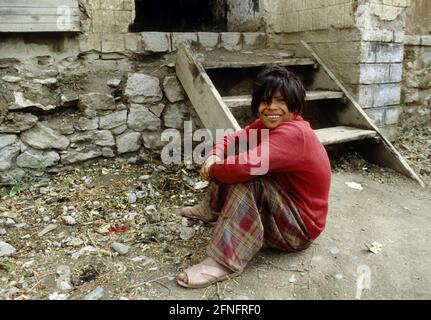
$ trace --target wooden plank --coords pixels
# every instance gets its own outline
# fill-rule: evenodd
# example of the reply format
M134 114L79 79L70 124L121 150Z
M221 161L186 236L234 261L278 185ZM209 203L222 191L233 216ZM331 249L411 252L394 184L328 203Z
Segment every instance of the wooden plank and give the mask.
M339 99L344 97L343 93L339 91L307 91L306 96L306 101L311 101L331 99ZM251 95L242 95L238 96L229 96L223 97L224 101L229 108L232 108L246 106L250 106L252 101Z
M0 7L0 23L1 23L4 16L19 15L34 15L49 16L53 15L58 16L62 14L63 12L57 8L56 7L52 8L42 8L34 7L30 8L22 7L18 8L14 7ZM70 14L74 16L79 16L80 13L78 8L71 8L70 10Z
M70 27L66 30L59 28L58 25L53 23L49 24L8 24L0 25L0 32L80 32L80 27L79 22L73 22Z
M236 131L241 129L236 120L222 99L211 80L201 65L194 58L190 50L185 44L181 44L177 50L176 67L176 73L204 126L212 132L215 138L216 129L232 129Z
M51 8L55 8L59 6L67 6L77 8L78 6L78 0L36 0L38 1L30 0L1 0L0 3L0 7L29 7L44 8L42 7Z
M326 65L313 49L305 42L301 40L301 44L304 48L317 62L321 67L321 68L327 75L345 95L349 103L342 111L337 113L337 118L340 123L347 126L351 126L365 128L376 131L381 142L376 144L370 144L362 154L368 161L393 169L411 178L419 183L424 188L425 184L405 160L392 144L392 143L383 136L359 104L341 82Z
M245 59L242 61L227 61L217 60L205 61L203 64L205 69L210 69L233 68L238 68L261 67L270 64L274 65L287 66L314 66L315 64L314 60L309 58L288 58L284 59L270 59L272 60L264 59L256 61L252 61Z
M321 129L314 130L321 143L324 145L331 145L335 144L348 142L361 140L378 136L376 132L372 130L366 130L355 128L343 126L336 126L338 127L333 127Z
M0 25L17 24L55 24L59 21L62 22L65 18L61 16L53 15L11 15L6 17L2 16L0 18ZM70 22L79 22L79 16L70 16L69 18Z

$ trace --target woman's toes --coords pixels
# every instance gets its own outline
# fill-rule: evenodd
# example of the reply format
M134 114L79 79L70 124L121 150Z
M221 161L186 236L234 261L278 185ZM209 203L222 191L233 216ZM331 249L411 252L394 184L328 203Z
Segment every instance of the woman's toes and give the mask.
M186 273L184 272L183 272L179 274L177 278L179 280L185 283L188 283L188 278Z

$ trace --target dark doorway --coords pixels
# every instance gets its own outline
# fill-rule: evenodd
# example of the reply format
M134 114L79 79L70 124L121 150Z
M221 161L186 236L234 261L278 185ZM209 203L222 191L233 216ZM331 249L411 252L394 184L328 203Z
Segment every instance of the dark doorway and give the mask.
M154 31L173 32L190 32L203 31L220 32L227 31L227 5L226 0L135 0L135 5L136 17L131 29L132 32Z

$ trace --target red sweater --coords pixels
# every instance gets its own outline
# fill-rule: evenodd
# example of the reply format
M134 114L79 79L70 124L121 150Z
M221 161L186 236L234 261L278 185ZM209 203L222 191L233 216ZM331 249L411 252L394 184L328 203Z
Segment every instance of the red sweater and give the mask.
M283 123L269 131L269 138L259 142L255 148L237 155L227 156L227 147L233 143L235 138L246 135L248 140L250 129L260 130L266 128L259 119L248 126L232 135L227 136L213 147L213 153L226 160L222 163L217 163L211 166L210 175L218 181L224 183L237 183L247 181L257 177L251 174L251 169L261 166L251 157L256 151L259 156L262 150L262 146L266 144L269 148L269 165L267 174L270 174L289 195L296 205L303 220L310 238L316 239L323 230L325 226L328 207L328 199L331 177L331 168L326 151L311 128L308 122L298 115L295 119ZM256 135L260 138L260 131Z

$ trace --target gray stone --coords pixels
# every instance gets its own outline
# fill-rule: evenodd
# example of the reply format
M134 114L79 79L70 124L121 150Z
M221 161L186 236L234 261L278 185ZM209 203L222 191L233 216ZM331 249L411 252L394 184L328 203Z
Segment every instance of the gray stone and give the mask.
M73 289L72 285L71 284L71 270L69 266L65 265L60 265L59 267L58 265L56 272L57 276L56 281L57 288L62 291L69 291Z
M48 78L46 79L34 79L33 82L37 84L48 85L58 84L56 83L59 81L55 78Z
M180 32L173 32L172 35L172 50L177 50L178 46L182 43L189 43L191 44L196 43L198 42L197 33L189 32L184 32L178 33Z
M15 168L13 169L8 171L2 172L0 170L0 179L1 183L6 184L12 184L18 180L20 180L24 178L26 174L26 173L23 169L19 168Z
M253 32L247 33L249 32L244 32L243 35L243 49L247 50L260 49L265 49L266 45L266 34L262 32L263 33L257 32Z
M40 109L44 111L48 111L56 108L56 106L54 105L42 105L41 103L37 103L24 97L24 94L21 92L14 92L14 95L15 101L13 104L9 105L8 110L20 110L30 108L36 108Z
M128 197L128 202L129 204L133 204L136 203L137 199L137 195L133 192L131 192Z
M241 35L240 33L232 32L224 32L220 33L221 36L221 40L220 47L230 51L237 50L241 50L242 48L241 39Z
M195 232L195 230L193 228L189 227L182 226L181 228L180 226L180 238L183 240L189 240L194 236Z
M59 226L55 224L50 224L43 229L37 234L39 237L43 237L46 234L54 230Z
M125 125L127 121L127 110L121 110L105 116L100 117L99 124L100 129L110 129L118 127L122 125Z
M0 257L8 257L13 255L16 253L16 249L11 245L5 242L1 241L0 242Z
M77 223L75 218L74 218L71 216L66 215L68 216L63 216L62 218L64 222L68 225L75 225Z
M107 85L110 87L114 88L118 88L119 87L121 83L121 79L111 79L107 81Z
M103 147L102 150L102 156L106 158L111 158L115 157L115 153L114 153L113 149L112 149L108 147Z
M100 118L96 117L89 119L84 117L80 117L76 123L75 126L76 129L81 131L94 130L98 129L99 123L99 119Z
M160 118L165 107L165 104L161 103L159 103L159 104L147 106L151 112L155 115Z
M61 163L64 164L70 164L84 161L102 156L102 152L100 148L101 147L97 147L90 145L86 145L74 150L63 151L61 154Z
M131 104L130 110L127 122L128 127L136 131L145 131L143 130L154 131L159 130L161 126L161 120L148 110L148 108L142 105L136 104Z
M211 32L198 32L198 39L200 46L208 50L217 48L219 43L219 33Z
M35 149L31 148L27 148L22 154L18 156L17 161L17 165L22 168L30 168L37 169L49 167L57 164L57 162L61 159L58 153L54 151L42 151Z
M119 135L125 132L127 129L128 128L126 124L124 125L122 125L118 127L111 129L111 132L115 135Z
M165 108L163 116L164 124L167 127L180 129L183 128L183 122L188 119L189 115L190 115L189 110L186 104L182 103L177 103L175 104L170 104Z
M178 102L179 101L184 100L185 94L184 95L184 90L176 76L166 76L163 82L163 89L166 96L168 100L172 103Z
M166 52L171 51L170 38L168 33L160 32L142 32L141 35L142 46L142 50L146 52Z
M64 106L68 106L77 105L79 100L78 96L73 94L62 94L60 97L61 104Z
M117 242L113 242L111 246L113 250L120 254L120 255L124 255L128 253L130 249L130 247L121 243Z
M6 229L2 228L0 228L0 236L3 236L7 234L7 233Z
M9 145L16 143L18 139L18 137L17 135L9 134L0 134L0 149L1 149Z
M84 297L84 300L98 300L102 298L105 294L105 292L103 288L99 287L97 288L88 294Z
M7 75L2 77L2 80L9 83L16 83L22 80L22 78L17 76L16 76Z
M1 149L0 150L0 171L5 171L9 169L13 166L15 160L19 153L20 153L21 147L18 143L14 143L16 144L9 145Z
M57 149L64 150L68 147L70 142L68 138L54 130L39 123L32 128L26 131L21 134L21 140L33 147L37 149Z
M149 149L156 150L163 148L168 142L166 141L162 141L161 138L161 134L160 132L152 133L148 133L144 132L142 135L143 145L144 143L145 148Z
M116 137L117 147L117 152L120 154L124 153L138 151L141 146L141 134L138 132L128 131Z
M71 142L74 143L92 143L99 146L115 146L115 140L112 134L109 130L94 130L92 131L88 131L78 132L70 136L69 137Z
M50 119L46 121L42 121L41 124L46 126L58 132L63 135L72 134L75 132L74 123L75 125L75 120L74 118L64 117L58 117L56 118Z
M38 118L32 114L26 113L10 113L6 115L4 122L0 126L0 133L19 133L23 131L27 130L31 128L38 122Z
M84 115L89 118L93 118L97 115L102 111L111 110L116 110L115 102L115 98L110 95L98 93L87 93L89 94L80 95L78 104L79 108Z
M125 98L131 103L137 103L156 102L160 101L163 97L158 78L141 73L129 73L125 87L124 94Z

